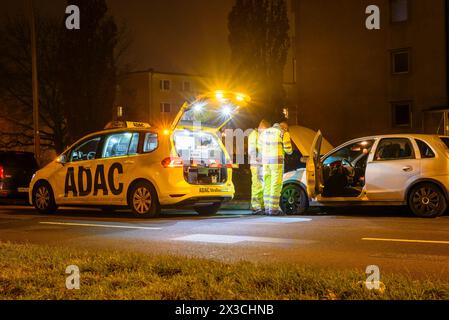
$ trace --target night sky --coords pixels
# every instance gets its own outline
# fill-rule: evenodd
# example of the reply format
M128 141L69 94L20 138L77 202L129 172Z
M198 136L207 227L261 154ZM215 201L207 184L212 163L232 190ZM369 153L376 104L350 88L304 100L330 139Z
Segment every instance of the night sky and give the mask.
M153 67L160 71L182 72L208 74L220 73L227 69L229 61L229 53L227 23L227 16L235 0L107 0L108 5L118 24L125 22L129 28L133 41L127 58L133 69L141 70ZM63 15L67 4L66 0L35 0L35 5L38 10L46 14ZM0 17L6 14L12 16L18 14L26 8L27 0L19 0L17 1L2 1L2 10Z

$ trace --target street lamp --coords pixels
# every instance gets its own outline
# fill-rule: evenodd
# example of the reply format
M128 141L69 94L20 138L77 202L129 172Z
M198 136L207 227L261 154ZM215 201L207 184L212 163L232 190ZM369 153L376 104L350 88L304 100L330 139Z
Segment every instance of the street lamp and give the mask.
M33 119L34 141L34 151L36 159L40 165L40 142L39 119L39 89L38 85L37 62L37 54L36 35L36 31L34 9L33 0L29 0L30 27L31 35L31 47L32 69L32 84L33 106Z

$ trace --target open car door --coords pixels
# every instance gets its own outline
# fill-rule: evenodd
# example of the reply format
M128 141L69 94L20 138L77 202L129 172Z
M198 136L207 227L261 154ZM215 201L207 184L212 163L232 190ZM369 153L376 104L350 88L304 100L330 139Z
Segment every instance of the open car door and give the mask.
M185 103L181 108L172 125L172 131L176 129L189 129L200 130L200 128L214 129L214 130L218 131L224 127L238 112L241 107L245 107L251 99L246 95L231 92L218 91L216 92L202 96L192 103Z
M310 198L314 198L321 193L322 176L321 171L321 146L323 139L321 132L319 130L315 137L311 148L310 155L307 161L306 168L307 191Z

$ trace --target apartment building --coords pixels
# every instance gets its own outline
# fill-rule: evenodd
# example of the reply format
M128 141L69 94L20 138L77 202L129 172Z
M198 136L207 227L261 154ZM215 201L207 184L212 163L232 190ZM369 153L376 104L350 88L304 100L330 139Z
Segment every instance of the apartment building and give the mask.
M291 0L295 20L291 23L294 33L293 57L296 64L295 84L289 86L289 105L298 110L297 119L300 124L322 130L324 135L335 144L353 137L376 134L406 132L434 132L448 125L448 99L447 0L440 0ZM380 30L367 30L365 23L368 16L365 11L370 4L380 7Z
M116 107L117 105L117 113L116 117L128 120L135 121L148 122L156 126L163 126L165 127L171 123L185 101L192 101L197 96L206 91L205 77L198 75L179 73L163 72L150 69L148 70L129 73L121 80L117 92Z

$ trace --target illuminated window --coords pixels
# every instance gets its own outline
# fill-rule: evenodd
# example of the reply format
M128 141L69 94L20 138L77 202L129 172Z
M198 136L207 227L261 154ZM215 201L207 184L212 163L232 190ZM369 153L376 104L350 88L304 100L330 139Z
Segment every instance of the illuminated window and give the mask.
M391 20L393 22L404 22L408 20L408 11L409 7L408 0L390 0L390 4Z
M82 142L72 150L70 158L70 161L73 162L93 160L96 158L97 154L97 150L100 142L101 141L101 137L97 137L83 142Z
M138 153L139 138L139 134L137 133L133 133L133 136L131 140L128 152L128 155L137 155Z
M412 112L411 103L409 102L400 102L398 103L393 103L392 105L393 127L410 128L412 127Z
M138 133L125 132L125 133L112 134L107 137L104 144L102 156L104 158L108 158L119 157L128 155L129 150L133 154L137 154ZM134 149L136 150L131 150L131 148Z
M170 113L171 111L171 104L169 103L162 103L160 104L161 112L162 113Z
M409 73L410 69L410 53L408 49L400 49L402 50L397 50L392 52L391 57L392 55L392 73L395 74L402 74Z
M158 145L158 138L157 134L153 133L146 133L145 136L143 148L143 152L146 153L152 152L153 151L157 149Z
M160 90L163 91L170 91L171 87L171 81L169 80L160 80Z

